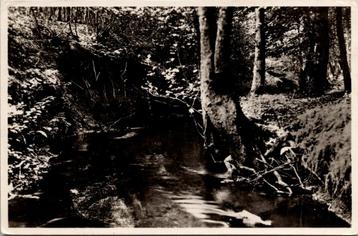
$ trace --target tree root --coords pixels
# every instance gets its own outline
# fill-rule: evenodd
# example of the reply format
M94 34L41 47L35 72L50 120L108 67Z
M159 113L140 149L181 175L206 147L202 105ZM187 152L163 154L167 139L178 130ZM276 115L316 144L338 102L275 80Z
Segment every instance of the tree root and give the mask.
M256 186L266 186L272 190L277 194L281 195L284 194L290 196L294 194L294 191L299 190L307 192L311 189L305 186L299 171L296 167L295 163L297 163L300 159L294 151L296 147L294 142L287 137L289 137L288 133L280 129L279 135L278 133L275 140L272 143L272 137L269 143L266 143L267 149L265 152L261 151L256 147L254 147L254 151L257 155L255 159L256 163L251 166L247 166L240 164L234 164L238 169L238 176L236 177L236 181ZM311 170L309 172L318 179L318 175ZM306 166L302 166L306 169L310 169Z

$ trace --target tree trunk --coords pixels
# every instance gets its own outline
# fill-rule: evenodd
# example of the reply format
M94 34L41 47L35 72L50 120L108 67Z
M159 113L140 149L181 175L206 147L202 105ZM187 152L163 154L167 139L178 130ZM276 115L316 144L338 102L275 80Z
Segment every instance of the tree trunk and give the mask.
M251 89L251 93L252 93L256 94L262 92L263 87L265 84L265 29L265 24L264 19L265 13L265 9L260 7L261 8L256 8L255 12L256 14L256 25L255 48L255 55L253 73L253 77Z
M245 161L246 153L245 148L242 144L241 138L239 134L240 126L240 121L245 120L239 102L234 100L230 95L228 89L224 89L225 85L230 84L229 81L233 79L228 72L228 68L231 20L232 16L232 8L220 8L218 12L216 8L199 8L198 10L200 29L200 53L201 57L200 62L201 96L201 100L205 140L205 145L208 149L209 153L214 154L215 160L221 160L231 154L233 158L241 163Z
M340 54L340 65L343 73L344 83L345 90L349 93L351 92L351 79L350 70L347 59L347 54L345 41L343 28L342 17L342 8L337 6L336 11L336 20L337 34L339 46Z
M305 40L307 45L306 50L306 55L305 64L301 73L300 78L300 87L301 91L309 96L318 96L323 94L328 85L327 76L327 68L329 56L329 46L328 23L328 7L321 7L308 14L305 24L306 39Z
M66 7L62 7L62 11L63 15L62 13L62 19L64 22L67 21L67 14Z
M61 21L62 21L63 17L62 19L62 7L58 7L58 19L56 20Z
M64 8L66 9L66 18L67 16L66 21L69 21L67 22L71 21L71 8L69 7Z

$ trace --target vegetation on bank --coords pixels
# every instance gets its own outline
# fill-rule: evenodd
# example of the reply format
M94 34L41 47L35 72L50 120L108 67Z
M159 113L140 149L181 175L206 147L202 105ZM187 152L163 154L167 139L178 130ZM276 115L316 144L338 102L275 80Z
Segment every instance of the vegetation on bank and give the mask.
M223 47L223 64L215 69L220 78L232 78L221 83L213 84L220 89L213 94L199 87L204 82L199 79L200 68L211 65L199 65L202 54L198 48L210 47L215 40L210 39L212 34L203 34L204 18L197 18L197 9L191 8L9 8L9 117L9 172L10 198L21 196L35 197L41 178L45 178L51 159L61 154L57 144L67 136L90 130L124 132L126 128L135 125L145 125L148 120L154 120L162 114L163 108L193 120L199 133L206 139L208 150L215 154L215 159L225 163L231 171L231 179L242 184L250 184L272 190L277 194L288 194L304 192L315 193L327 202L332 202L332 209L349 221L351 208L350 129L350 96L334 92L325 95L326 91L350 91L346 73L350 61L343 62L341 55L349 56L350 50L342 51L342 43L350 45L349 9L343 8L343 14L335 8L327 8L323 13L312 7L307 11L302 8L269 8L256 11L252 8L240 8L233 11L230 20L226 14L231 14L222 10L216 15L223 25L222 37L231 36ZM203 95L215 101L232 114L234 103L237 115L241 110L246 117L264 132L259 132L265 155L252 165L237 159L232 152L242 152L242 147L258 141L251 136L237 136L234 147L228 150L222 140L229 139L221 134L212 140L205 134L206 126L201 120L203 109L219 118L215 107L210 112L210 101L203 104ZM317 73L317 64L325 64L324 86L307 86ZM319 42L323 35L307 34L326 26L327 34L323 40L329 40L331 47L324 46L328 42ZM330 60L321 62L313 49L320 47L328 51L322 52ZM225 19L233 23L231 30L225 32ZM213 130L220 130L223 120L219 119ZM257 82L257 89L250 86L254 75ZM311 29L308 23L321 22ZM318 41L321 45L312 45L308 42ZM198 44L206 36L209 41ZM235 161L225 158L231 154ZM301 16L298 22L294 19L296 15ZM258 26L265 25L264 29L257 30ZM257 48L262 41L264 49ZM225 116L225 123L231 117ZM232 50L227 52L230 43ZM217 134L212 132L211 138Z

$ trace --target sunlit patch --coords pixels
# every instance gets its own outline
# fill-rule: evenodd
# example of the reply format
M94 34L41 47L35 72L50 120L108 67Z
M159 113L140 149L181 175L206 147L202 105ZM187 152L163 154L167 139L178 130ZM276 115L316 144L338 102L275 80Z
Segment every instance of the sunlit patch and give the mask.
M239 212L236 212L232 210L227 210L221 209L219 205L214 201L206 200L199 196L193 195L183 195L179 196L172 197L173 201L183 208L187 212L197 218L202 220L202 222L215 225L218 227L229 227L229 224L224 219L231 218L242 221L243 224L249 227L252 227L260 225L263 226L271 226L272 222L271 220L264 220L260 217L246 210L243 210ZM216 198L220 200L226 199L229 197L228 192L224 191L220 191L216 193ZM222 221L213 218L213 216L218 216L214 218L222 218Z
M184 210L192 215L197 218L202 219L208 219L210 218L209 214L212 214L216 212L219 208L214 201L208 201L199 196L193 195L185 195L181 196L173 197L173 201L183 208Z
M126 134L121 136L115 137L112 139L119 140L126 139L134 137L138 135L138 133L136 132L130 132Z
M208 172L206 170L202 169L200 169L198 170L183 166L181 167L188 172L195 174L204 175L208 174Z

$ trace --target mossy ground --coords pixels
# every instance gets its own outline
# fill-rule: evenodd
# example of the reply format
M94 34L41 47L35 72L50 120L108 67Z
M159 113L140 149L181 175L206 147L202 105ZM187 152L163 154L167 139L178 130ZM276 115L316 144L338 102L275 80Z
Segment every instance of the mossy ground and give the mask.
M320 180L307 173L304 177L307 184L315 185L317 190L314 195L319 200L329 205L331 210L335 212L349 222L351 218L351 104L349 95L345 95L332 93L316 98L299 98L292 95L262 95L254 97L247 97L242 99L242 106L246 115L261 123L283 129L289 133L299 149L299 152L297 156L302 164L306 166L319 176Z

